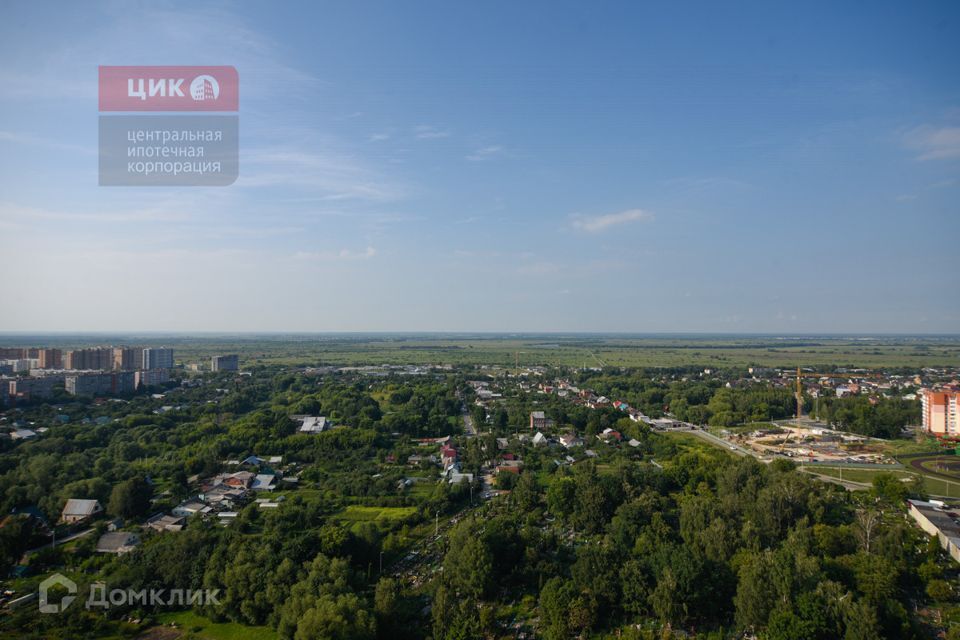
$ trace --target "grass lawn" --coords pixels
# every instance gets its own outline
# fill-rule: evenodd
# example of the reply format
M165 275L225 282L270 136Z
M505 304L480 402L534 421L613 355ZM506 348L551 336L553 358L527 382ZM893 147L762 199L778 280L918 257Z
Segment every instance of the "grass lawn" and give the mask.
M723 451L729 455L737 455L729 449L728 446L713 442L700 437L691 432L677 431L658 433L656 434L660 436L675 440L684 447L700 450L707 453L719 450Z
M350 505L341 512L333 516L341 520L351 522L356 522L386 520L403 520L415 514L417 510L415 507L384 507L370 506Z
M187 632L185 638L196 638L200 640L277 640L278 636L275 631L267 627L261 627L247 626L232 622L226 623L216 623L191 611L183 611L160 614L156 618L159 623L165 625L176 623L181 631Z
M915 477L919 474L909 471L901 470L842 468L842 478L847 481L869 484L878 473L890 473L902 478ZM960 498L960 482L950 482L930 476L922 476L925 490L929 493L934 495ZM837 467L807 466L804 471L838 478L841 477L841 469Z
M921 440L907 439L882 440L879 445L885 454L895 457L901 455L905 455L923 453L927 453L940 450L941 448L938 442L935 438L921 438ZM871 445L879 443L877 441L872 441Z

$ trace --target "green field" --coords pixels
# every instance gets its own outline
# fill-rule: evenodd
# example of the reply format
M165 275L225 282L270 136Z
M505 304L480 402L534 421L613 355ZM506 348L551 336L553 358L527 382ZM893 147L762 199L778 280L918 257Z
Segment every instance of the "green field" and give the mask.
M870 484L876 475L882 473L892 474L902 478L916 478L919 474L907 470L897 469L871 469L849 468L844 467L842 471L843 480L857 483ZM931 495L960 498L960 481L953 482L927 475L922 476L925 490ZM807 472L838 478L841 477L841 469L837 467L807 466L802 469Z
M403 520L412 516L416 513L416 507L384 507L370 506L350 505L341 512L334 516L342 521L355 522L366 522Z
M172 613L167 613L157 616L157 621L161 624L167 626L174 622L178 629L185 634L179 637L183 640L191 639L204 640L277 640L278 636L275 631L267 627L259 627L247 626L236 623L216 623L191 611L183 611Z
M54 336L0 335L0 346L44 345L66 348L106 344L166 345L174 348L178 363L207 363L213 354L239 353L244 367L256 364L323 365L436 364L582 366L682 367L699 366L723 367L755 365L778 367L815 366L894 367L953 366L960 358L960 337L956 336L801 336L666 334L443 334L305 334L163 335L58 335Z

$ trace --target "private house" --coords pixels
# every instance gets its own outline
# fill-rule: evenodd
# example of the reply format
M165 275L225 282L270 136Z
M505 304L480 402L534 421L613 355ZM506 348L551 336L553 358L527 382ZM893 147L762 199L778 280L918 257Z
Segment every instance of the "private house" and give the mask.
M213 508L197 500L188 500L173 508L170 512L175 516L180 516L186 518L188 518L196 514L206 515L212 511Z
M133 550L140 542L137 535L129 532L116 531L103 534L99 539L96 546L97 553L110 553L120 555Z
M441 463L444 468L448 467L458 460L458 452L453 446L445 446L441 448Z
M609 443L616 443L620 442L623 438L622 434L619 432L610 428L606 428L602 433L597 436L600 440Z
M538 431L548 429L553 426L553 421L546 417L545 413L542 411L535 411L530 413L530 431Z
M587 406L592 409L597 409L609 407L611 404L609 399L604 396L600 396L587 402Z
M254 491L273 491L276 487L276 476L272 474L259 474L254 477L253 483L250 488Z
M145 523L145 527L158 531L179 531L183 529L186 523L186 517L160 513L152 517Z
M324 416L304 416L301 420L301 425L298 430L300 433L315 434L320 433L332 427L332 423Z
M247 487L236 487L225 484L219 484L212 487L198 496L201 501L210 505L221 505L232 506L237 503L242 502L247 496Z
M575 434L571 433L560 435L559 440L562 446L569 449L575 447L584 445L584 441Z
M458 484L464 482L472 483L474 476L472 473L462 473L458 470L451 468L447 475L449 484Z
M69 499L63 509L60 521L64 523L71 524L87 520L102 512L103 508L97 500L85 499Z
M214 478L213 485L216 486L222 484L232 488L243 489L249 488L255 477L254 473L247 471L241 471L229 474L222 474Z

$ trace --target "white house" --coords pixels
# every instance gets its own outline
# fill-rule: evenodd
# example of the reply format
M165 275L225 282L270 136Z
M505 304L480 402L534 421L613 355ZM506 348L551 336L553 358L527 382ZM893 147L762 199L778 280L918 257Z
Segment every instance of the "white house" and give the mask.
M302 418L301 425L298 430L300 433L309 433L313 434L322 432L330 428L332 424L325 416L306 416Z
M86 520L103 511L102 507L97 500L85 499L69 499L63 509L61 516L61 522L70 524Z

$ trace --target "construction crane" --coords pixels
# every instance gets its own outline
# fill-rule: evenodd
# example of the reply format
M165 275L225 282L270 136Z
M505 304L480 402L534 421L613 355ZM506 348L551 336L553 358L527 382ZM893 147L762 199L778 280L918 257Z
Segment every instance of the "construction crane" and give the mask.
M802 378L806 377L827 378L849 378L853 377L862 378L883 378L882 374L861 374L851 375L848 373L829 373L803 372L798 365L796 373L796 387L795 394L797 406L796 413L796 423L799 428L803 412L803 391ZM782 454L785 447L789 442L791 436L789 433L781 443L779 451Z

